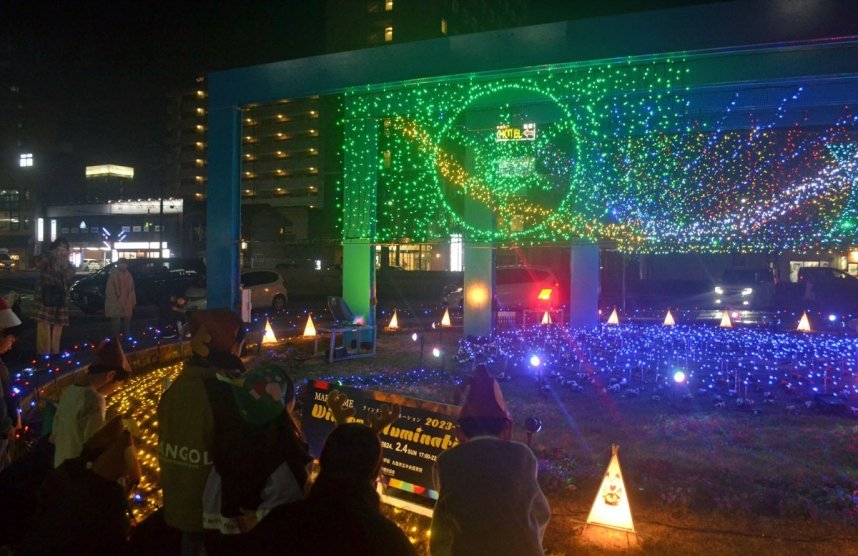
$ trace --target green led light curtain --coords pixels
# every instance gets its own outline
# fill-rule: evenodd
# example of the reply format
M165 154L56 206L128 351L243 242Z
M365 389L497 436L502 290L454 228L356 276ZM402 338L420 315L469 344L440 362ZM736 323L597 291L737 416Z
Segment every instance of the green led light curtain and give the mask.
M836 247L855 242L858 204L853 191L856 180L858 117L846 103L822 112L809 101L815 85L737 86L698 91L682 85L690 70L683 60L663 60L547 69L503 77L456 79L350 91L345 95L345 161L376 160L375 180L365 164L346 165L347 184L367 191L353 191L350 198L375 199L374 242L431 241L462 232L468 240L521 245L566 242L573 238L615 241L621 250L640 253L754 251ZM494 226L478 226L467 216L465 198L494 212ZM359 203L345 203L345 221L356 220ZM347 131L369 129L354 122L377 121L371 135Z

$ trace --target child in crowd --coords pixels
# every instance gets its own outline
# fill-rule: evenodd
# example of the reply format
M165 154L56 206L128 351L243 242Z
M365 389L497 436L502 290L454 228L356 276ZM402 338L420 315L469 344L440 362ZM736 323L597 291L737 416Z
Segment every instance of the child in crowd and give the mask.
M52 426L52 438L55 446L54 467L58 467L67 459L80 456L85 441L104 425L106 416L105 395L109 395L120 383L131 376L131 367L117 338L107 338L99 345L92 363L85 372L78 373L71 384L61 394Z
M250 530L275 507L304 498L308 476L308 467L312 460L302 434L292 414L295 402L295 387L285 368L273 363L264 363L235 381L211 380L206 383L209 399L214 411L215 428L213 456L214 467L209 476L203 496L204 525L207 530L205 543L208 556L240 553L246 542L243 534Z
M437 459L434 470L435 484L439 494L432 519L430 549L433 556L450 555L485 556L543 556L542 540L550 515L548 503L537 482L537 461L527 444L511 441L512 421L508 412L498 383L489 375L485 365L478 365L458 418L461 443L441 454Z

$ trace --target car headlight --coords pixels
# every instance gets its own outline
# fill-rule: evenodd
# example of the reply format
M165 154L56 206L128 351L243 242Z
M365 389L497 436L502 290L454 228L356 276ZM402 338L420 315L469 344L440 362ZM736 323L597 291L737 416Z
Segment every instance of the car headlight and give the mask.
M747 296L752 294L753 293L753 289L751 288L744 288L743 290L742 288L741 295L743 296Z
M723 287L717 286L714 288L715 293L721 295L724 293Z

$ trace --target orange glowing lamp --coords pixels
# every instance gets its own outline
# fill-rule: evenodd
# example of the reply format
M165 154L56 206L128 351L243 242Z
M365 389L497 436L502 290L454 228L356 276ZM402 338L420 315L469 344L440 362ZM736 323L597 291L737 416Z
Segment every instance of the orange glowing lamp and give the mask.
M266 319L265 331L264 335L262 339L262 345L267 345L276 344L278 341L271 326L270 321Z
M449 308L446 308L443 316L440 323L442 327L450 327L451 325L451 321L449 313Z
M612 325L618 325L619 321L617 311L615 307L612 312L607 321L607 324Z
M806 311L804 311L796 330L800 332L810 332L812 331Z
M387 329L392 331L400 329L399 328L397 311L395 309L394 312L387 327Z
M720 327L727 328L732 328L732 322L728 311L724 311L720 323Z
M308 319L303 332L303 337L316 337L317 333L311 315L308 315Z
M665 317L664 322L663 321L664 326L673 326L675 325L675 321L673 316L670 310L669 309Z

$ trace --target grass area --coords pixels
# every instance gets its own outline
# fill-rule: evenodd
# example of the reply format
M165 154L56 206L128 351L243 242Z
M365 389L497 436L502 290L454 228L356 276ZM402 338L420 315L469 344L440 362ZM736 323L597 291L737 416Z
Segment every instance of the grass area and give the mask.
M531 443L540 461L540 481L554 512L544 542L549 554L606 554L604 549L583 544L579 538L611 454L611 444L620 444L620 463L644 554L780 555L787 554L858 554L858 500L858 420L804 412L797 415L772 411L758 415L728 404L724 410L696 400L653 399L648 395L622 397L591 386L577 392L549 379L542 388L533 376L513 373L501 386L515 422L515 439L526 441L523 423L530 416L538 416L544 426ZM460 401L459 383L470 372L470 364L459 367L448 357L445 365L424 353L425 363L447 370L448 383L422 384L396 380L402 370L418 366L419 348L405 335L379 335L377 358L328 364L316 358L296 368L297 379L390 375L391 381L378 380L371 388L396 391L414 397L455 404ZM397 517L415 535L427 526L424 519ZM448 330L442 339L447 353L455 353L457 337Z

